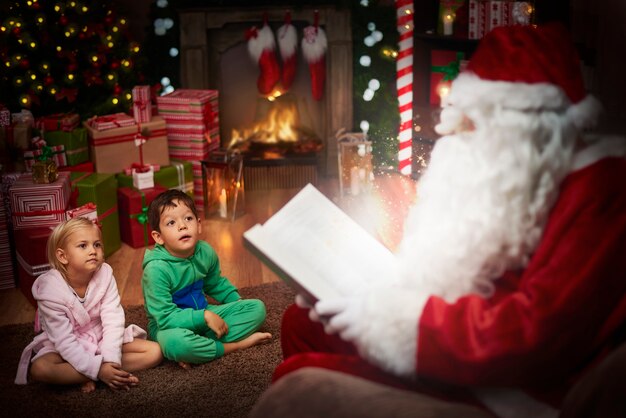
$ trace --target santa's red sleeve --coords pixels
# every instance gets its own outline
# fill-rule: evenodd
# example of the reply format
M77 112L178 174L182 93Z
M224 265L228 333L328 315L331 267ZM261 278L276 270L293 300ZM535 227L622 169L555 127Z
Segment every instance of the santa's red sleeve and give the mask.
M606 158L568 175L562 184L559 197L549 217L541 242L524 272L507 274L496 282L496 293L491 299L469 294L452 304L432 295L414 306L402 307L402 300L391 300L388 319L384 313L374 319L359 348L362 354L371 361L396 374L412 374L460 385L533 385L566 379L586 365L607 346L619 327L626 322L626 160L622 158ZM379 293L375 300L379 314L385 296ZM396 330L414 329L414 334L400 334ZM410 300L409 296L397 294L404 300ZM410 310L416 308L420 311L411 315Z

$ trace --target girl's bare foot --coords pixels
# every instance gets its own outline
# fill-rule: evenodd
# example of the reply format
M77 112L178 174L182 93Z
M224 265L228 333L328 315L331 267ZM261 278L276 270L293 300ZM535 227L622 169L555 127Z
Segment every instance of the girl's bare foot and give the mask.
M96 383L93 381L91 380L87 382L82 384L80 390L81 388L81 392L85 393L89 393L95 391L96 387Z
M191 369L191 365L189 363L180 361L179 363L178 361L178 365L185 370L189 370Z

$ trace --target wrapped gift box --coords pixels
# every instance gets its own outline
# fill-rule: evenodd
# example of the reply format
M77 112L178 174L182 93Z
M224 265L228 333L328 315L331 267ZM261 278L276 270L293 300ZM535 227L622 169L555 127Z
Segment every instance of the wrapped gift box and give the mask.
M53 229L49 227L47 228L29 228L21 230L20 233L15 235L16 254L18 269L18 282L19 288L33 306L37 306L32 294L31 288L36 278L50 269L50 266L48 262L46 249L47 241Z
M67 160L64 145L58 145L56 146L50 146L52 154L52 160L57 167L62 167L67 165ZM40 148L36 150L30 150L24 152L24 161L27 171L31 171L33 165L39 158L43 152Z
M86 125L97 131L101 131L123 127L136 125L135 119L129 115L125 113L120 113L113 114L100 116L95 116L89 119L85 123Z
M94 129L86 123L84 125L88 131L92 161L95 163L95 170L100 173L118 173L135 163L140 162L140 149L135 143L136 136L141 133L147 140L142 146L143 160L144 164L154 164L165 166L170 164L167 141L165 120L155 115L150 122L100 131Z
M4 289L15 288L17 283L16 278L17 276L15 268L15 253L12 234L9 227L7 206L8 202L5 198L3 190L0 188L0 289Z
M59 130L55 131L48 131L44 132L44 139L49 146L64 146L68 166L74 166L89 161L89 153L87 129L80 127L69 131L63 131Z
M171 93L157 97L158 113L166 120L167 126L168 140L191 144L195 142L204 142L208 148L206 152L220 148L218 90L182 89L177 89ZM197 156L198 160L206 158L206 154Z
M0 163L7 169L11 171L25 171L23 153L30 148L32 133L32 128L26 124L11 124L6 126L0 126Z
M65 213L70 200L70 175L66 172L60 172L56 181L52 183L42 184L33 183L32 174L21 175L9 189L13 226L14 230L37 227L52 227L65 220Z
M533 15L533 8L530 2L503 0L494 1L490 0L468 0L468 38L473 39L481 39L484 35L495 27L519 24L520 25L527 25L532 23Z
M75 208L91 202L95 204L97 208L98 221L101 227L104 247L104 255L108 256L118 250L121 246L119 226L119 218L117 202L117 181L114 174L107 174L83 172L71 172L72 186L72 203Z
M183 191L193 197L194 193L194 189L192 163L188 161L176 161L172 160L170 166L159 167L159 169L154 171L154 179L155 185L160 186L166 189L177 189ZM118 187L133 187L133 180L131 175L123 174L117 174L118 183Z
M79 125L80 121L80 116L76 113L66 113L64 114L60 113L41 117L37 122L39 128L45 132L50 131L63 131L70 132Z
M11 116L10 111L4 104L0 103L0 127L5 127L10 125L11 123Z
M94 162L88 161L83 163L82 163L72 166L67 166L59 168L59 171L78 172L88 172L92 173L95 172L95 167L93 163Z
M6 144L6 147L13 150L27 151L31 146L32 132L32 127L30 124L21 122L15 122L3 128L3 140Z
M90 220L98 225L98 220L97 207L94 203L90 202L79 207L72 209L66 210L66 216L68 220L74 218L83 217Z
M120 187L118 190L118 201L120 220L120 231L122 241L135 248L143 247L154 244L147 216L148 205L161 193L167 190L165 187L155 186L157 187L140 190L132 187Z
M133 107L133 117L137 123L144 123L150 121L152 117L152 104L150 99L151 95L151 91L150 86L146 85L136 86L132 89Z
M441 82L446 81L451 82L458 74L464 55L463 53L449 50L431 50L431 61L430 84L430 104L434 106L440 106L440 95L438 91L438 87Z

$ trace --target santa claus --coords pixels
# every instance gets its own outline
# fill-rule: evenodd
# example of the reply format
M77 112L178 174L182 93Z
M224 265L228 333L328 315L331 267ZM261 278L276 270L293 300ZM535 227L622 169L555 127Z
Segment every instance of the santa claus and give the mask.
M566 30L560 25L498 27L483 38L465 70L455 79L444 103L437 131L444 136L435 145L427 171L417 184L417 199L406 220L403 239L397 252L401 274L384 279L384 285L357 291L353 297L318 301L314 307L291 306L284 314L281 341L285 360L275 371L274 380L302 367L321 367L360 376L384 384L451 397L451 391L436 391L424 381L466 389L463 398L500 416L556 416L562 396L584 370L614 346L618 332L626 323L626 145L624 138L594 136L587 132L599 116L599 103L585 91L577 54Z

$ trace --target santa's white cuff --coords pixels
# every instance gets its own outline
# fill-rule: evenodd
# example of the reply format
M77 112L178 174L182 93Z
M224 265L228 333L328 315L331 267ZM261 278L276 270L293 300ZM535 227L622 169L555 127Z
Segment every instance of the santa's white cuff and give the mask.
M400 288L388 288L384 289L375 289L368 293L363 308L363 320L368 322L369 326L364 327L364 331L355 342L361 355L369 361L385 370L398 376L411 377L415 375L418 340L418 324L424 307L429 296L425 294L420 294L414 291Z

